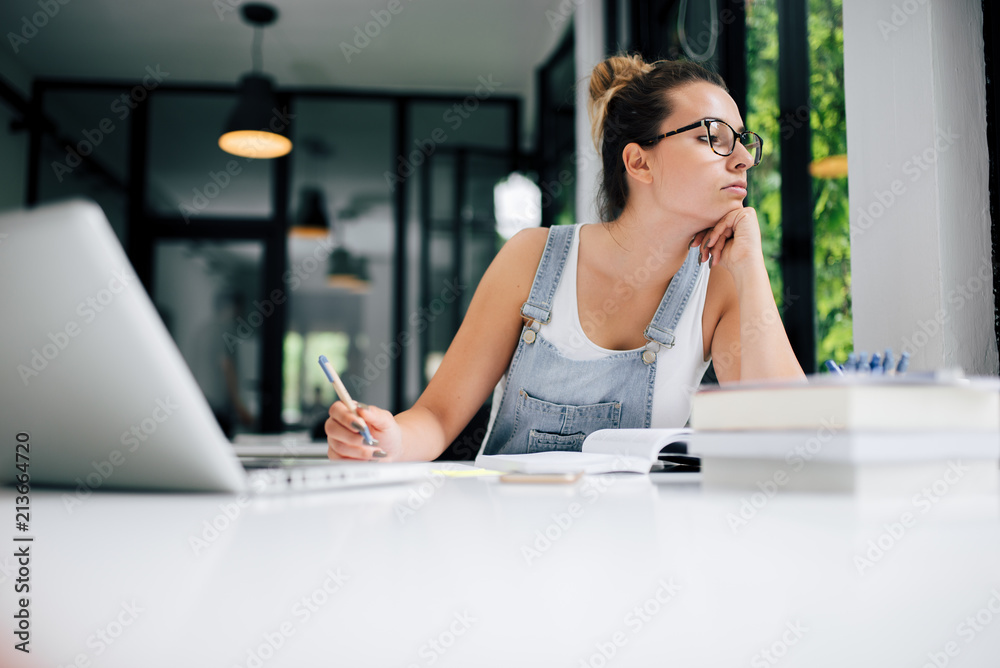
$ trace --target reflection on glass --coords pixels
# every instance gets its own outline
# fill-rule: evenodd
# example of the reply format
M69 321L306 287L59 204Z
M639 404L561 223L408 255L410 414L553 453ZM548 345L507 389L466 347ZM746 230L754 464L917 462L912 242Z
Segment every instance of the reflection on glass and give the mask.
M354 400L385 407L391 402L392 352L392 266L395 233L391 191L384 173L391 168L393 104L383 101L304 98L296 101L292 142L296 148L290 155L292 176L288 216L293 223L288 244L289 269L287 338L285 342L283 414L286 425L310 428L325 415L335 396L316 360L321 353L327 356L338 370Z
M96 201L105 212L120 241L128 241L125 231L127 216L129 110L120 104L121 89L108 89L83 91L49 91L44 98L44 114L55 122L57 135L69 143L57 142L51 134L43 134L38 186L39 202L57 201L75 197L82 197Z
M224 432L231 437L238 432L256 430L260 400L257 379L260 350L260 329L269 314L268 309L261 309L261 264L264 246L259 242L164 242L157 243L155 255L154 301Z

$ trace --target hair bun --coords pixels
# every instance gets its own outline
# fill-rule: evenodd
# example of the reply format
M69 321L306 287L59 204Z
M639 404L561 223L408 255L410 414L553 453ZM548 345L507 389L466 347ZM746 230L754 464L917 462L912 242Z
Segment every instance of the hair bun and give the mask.
M600 151L604 124L608 106L615 94L638 78L654 70L654 65L645 62L640 55L634 55L619 55L610 57L597 65L592 72L589 88L590 99L588 107L595 147Z

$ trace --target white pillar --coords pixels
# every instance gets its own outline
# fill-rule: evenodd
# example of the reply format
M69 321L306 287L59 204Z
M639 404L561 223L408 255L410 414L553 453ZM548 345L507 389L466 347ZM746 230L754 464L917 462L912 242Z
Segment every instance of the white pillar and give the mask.
M601 163L593 143L588 113L589 89L589 77L594 67L604 59L604 3L600 0L588 0L578 3L574 15L574 55L577 86L575 100L576 118L575 122L576 152L576 195L575 200L576 222L594 222L599 221L596 205L596 196L601 168Z
M991 263L983 21L980 0L844 0L844 35L854 333L854 349L872 352L887 348L912 350L912 370L960 366L969 374L996 374L998 369Z

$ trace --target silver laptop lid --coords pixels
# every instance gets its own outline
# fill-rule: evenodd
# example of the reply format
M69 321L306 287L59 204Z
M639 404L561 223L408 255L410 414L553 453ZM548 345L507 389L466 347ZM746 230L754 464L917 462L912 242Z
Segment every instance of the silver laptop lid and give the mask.
M101 489L147 489L199 491L241 491L247 489L247 478L174 342L167 331L99 206L82 200L69 202L0 215L0 432L7 441L26 440L30 444L29 469L32 483L68 486L83 491ZM0 468L2 481L14 480L13 456Z

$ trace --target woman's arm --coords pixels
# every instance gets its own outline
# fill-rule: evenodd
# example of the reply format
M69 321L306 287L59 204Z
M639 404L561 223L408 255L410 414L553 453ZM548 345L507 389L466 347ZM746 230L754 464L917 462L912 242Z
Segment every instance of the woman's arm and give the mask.
M362 408L360 412L386 456L382 460L431 460L440 455L468 423L486 400L507 368L517 345L523 323L520 308L527 298L547 237L548 229L530 229L518 233L503 246L480 281L461 326L429 384L412 408L393 417L388 411L372 407ZM339 400L330 409L331 418L326 424L331 458L371 459L372 449L363 446L361 437L351 425L353 417Z
M751 208L741 208L730 213L705 236L702 248L703 260L711 254L713 266L725 269L717 278L718 286L724 295L722 313L714 334L711 347L714 368L720 382L728 382L784 378L804 378L804 374L792 350L773 297L761 250L759 227L755 210Z

